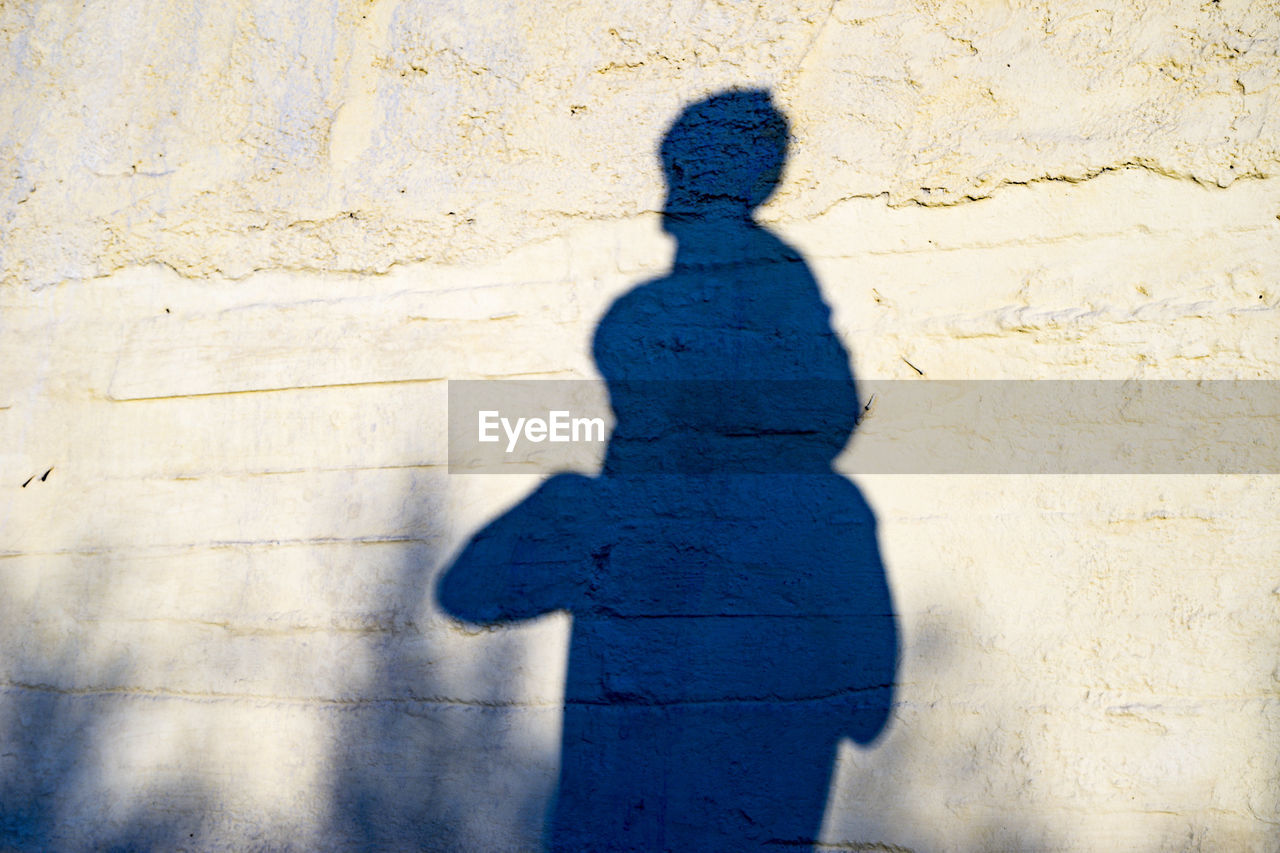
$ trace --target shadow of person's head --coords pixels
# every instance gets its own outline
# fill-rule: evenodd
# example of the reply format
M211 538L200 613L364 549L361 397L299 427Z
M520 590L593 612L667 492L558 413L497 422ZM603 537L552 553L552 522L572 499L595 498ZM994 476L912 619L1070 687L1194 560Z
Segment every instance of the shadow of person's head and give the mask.
M663 214L663 228L674 235L691 222L713 220L750 222L753 211L768 199L779 182L786 157L789 129L785 116L775 107L767 90L733 90L708 97L685 108L666 132L659 150L668 189Z
M827 473L856 426L857 402L848 353L830 325L830 311L802 255L753 219L753 212L770 197L781 179L788 147L788 121L765 90L731 90L709 96L683 109L661 139L659 155L668 187L662 225L678 242L670 272L621 296L602 317L593 340L593 357L608 387L615 423L604 465L606 474L645 472L704 473Z

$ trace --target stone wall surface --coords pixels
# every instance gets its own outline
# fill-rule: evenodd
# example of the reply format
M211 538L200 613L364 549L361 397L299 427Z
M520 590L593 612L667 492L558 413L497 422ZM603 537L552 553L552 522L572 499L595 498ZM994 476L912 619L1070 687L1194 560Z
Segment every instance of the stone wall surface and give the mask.
M537 487L538 477L448 474L446 379L596 377L591 334L612 301L671 265L656 145L683 105L729 87L765 87L791 122L791 161L761 218L808 260L860 379L1280 379L1280 5L1273 1L1004 3L997 0L573 3L131 1L1 3L0 394L0 849L535 849L557 781L568 616L499 629L459 624L436 604L435 581L474 533ZM1280 851L1280 495L1274 475L857 476L875 516L902 640L891 723L871 746L843 745L820 839L833 850ZM1280 440L1275 418L1259 417L1259 442Z

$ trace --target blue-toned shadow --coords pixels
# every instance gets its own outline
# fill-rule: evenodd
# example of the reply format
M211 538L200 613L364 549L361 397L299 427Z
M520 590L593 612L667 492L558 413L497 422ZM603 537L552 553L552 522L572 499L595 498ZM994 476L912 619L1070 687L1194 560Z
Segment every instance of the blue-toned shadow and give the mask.
M608 385L617 423L599 476L554 476L526 500L477 534L442 577L436 594L445 611L464 621L498 626L562 610L573 617L564 703L561 774L544 841L549 850L742 850L780 845L803 848L817 840L840 740L871 744L889 719L899 649L894 610L877 542L875 517L857 487L830 467L855 429L860 409L848 354L830 326L830 311L801 255L752 218L778 182L786 156L788 125L766 91L721 93L685 108L664 137L660 153L669 189L662 222L678 244L671 274L636 287L613 303L596 330L593 355Z

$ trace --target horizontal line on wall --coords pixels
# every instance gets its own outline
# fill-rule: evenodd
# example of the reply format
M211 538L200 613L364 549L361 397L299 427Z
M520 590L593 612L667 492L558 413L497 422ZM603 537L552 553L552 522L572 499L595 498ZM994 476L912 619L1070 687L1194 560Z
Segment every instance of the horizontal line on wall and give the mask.
M324 538L261 540L217 540L174 545L140 546L73 549L46 551L10 551L0 552L0 560L31 557L94 556L119 554L126 555L152 555L175 554L192 551L242 548L261 549L288 547L307 547L337 545L366 545L411 544L435 545L440 543L442 537L353 537L349 538Z
M194 392L173 394L117 396L109 393L106 398L113 402L131 402L228 396L235 395L330 389L341 389L370 386L436 383L446 381L448 377L431 377L429 378L416 378L398 379L291 385L274 387L260 387L202 392ZM516 376L526 374L510 374Z
M26 682L0 682L0 692L32 692L79 697L110 697L152 699L156 698L205 703L212 702L269 702L292 705L314 705L342 709L355 709L383 705L407 707L428 706L500 709L556 709L564 707L596 707L620 710L643 708L732 705L778 705L826 701L841 696L890 690L894 685L874 685L818 695L789 698L773 696L755 696L675 701L633 701L606 699L595 701L538 702L465 699L438 696L424 697L364 697L342 698L319 696L281 696L270 694L238 693L211 691L192 691L114 686L64 688L49 684Z

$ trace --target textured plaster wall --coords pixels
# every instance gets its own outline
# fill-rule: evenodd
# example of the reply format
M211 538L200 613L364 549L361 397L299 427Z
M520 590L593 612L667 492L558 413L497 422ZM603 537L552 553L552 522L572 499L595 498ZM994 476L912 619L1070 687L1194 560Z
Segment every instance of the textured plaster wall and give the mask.
M159 1L3 4L0 351L0 848L531 849L555 784L567 620L555 617L504 632L469 629L448 621L433 601L434 578L474 531L535 487L534 479L446 474L445 378L593 376L590 335L609 302L670 263L655 145L683 104L731 85L768 87L793 124L792 162L763 218L807 257L861 378L1280 378L1280 7L1276 3L988 2L505 4L486 2L205 3ZM876 515L903 641L894 719L873 748L844 748L822 835L836 850L1280 850L1280 491L1269 476L877 477L857 479Z

